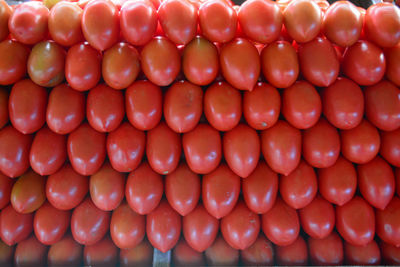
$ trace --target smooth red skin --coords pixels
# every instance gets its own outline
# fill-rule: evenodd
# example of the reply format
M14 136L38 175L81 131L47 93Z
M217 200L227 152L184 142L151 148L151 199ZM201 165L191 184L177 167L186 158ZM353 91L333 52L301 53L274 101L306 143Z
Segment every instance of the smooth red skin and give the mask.
M83 256L83 247L74 240L71 234L66 234L61 240L54 244L49 247L47 258L47 262L49 266L76 266L81 264Z
M14 259L14 266L45 266L46 262L48 247L39 242L39 240L33 235L28 238L18 243L15 250Z
M159 86L166 86L172 83L178 75L181 68L181 57L177 47L170 41L166 37L159 36L155 37L143 47L140 55L141 61L141 67L143 72L150 81Z
M28 134L33 133L40 129L44 125L46 117L47 93L45 88L35 84L30 79L25 79L15 83L11 90L9 97L9 114L12 125L19 131L24 134Z
M398 167L400 167L400 127L399 129L392 131L389 132L383 131L380 132L381 141L381 145L380 150L379 152L382 157L392 165Z
M67 146L67 150L69 159L72 166L79 174L84 175L91 175L98 171L102 165L106 155L106 135L97 131L90 127L88 123L83 123L75 130L68 136Z
M175 267L176 266L204 266L205 264L205 259L203 254L191 248L183 238L182 237L174 248L173 247L172 254L172 261Z
M124 249L120 250L120 265L126 267L134 265L141 266L148 266L152 264L153 258L153 253L154 249L146 238L140 244L135 247L131 249Z
M97 208L89 197L88 197L73 210L71 220L71 232L73 236L74 240L83 245L92 245L98 243L105 235L109 229L110 221L110 212L104 211Z
M223 1L215 0L203 2L200 6L198 13L199 19L199 25L203 36L212 42L216 42L223 43L228 42L234 38L236 33L237 25L237 16L236 12L230 5Z
M299 164L301 155L301 132L284 121L279 120L274 126L261 132L261 147L263 155L267 163L271 168L274 171L281 174L286 175L290 174Z
M194 129L198 123L202 114L203 106L203 92L200 86L195 85L187 81L180 81L175 83L170 87L168 89L164 96L163 113L167 125L174 131L178 133L183 133L188 132Z
M291 245L285 246L276 246L276 251L275 249L276 257L276 261L278 265L286 265L290 266L293 265L302 266L307 265L308 261L308 250L307 245L303 238L304 237L299 236L298 237Z
M13 9L9 6L7 2L3 1L5 2L1 2L0 7L0 39L1 41L5 39L6 39L9 34L8 23L8 21L13 11Z
M9 246L3 242L1 240L0 242L0 264L3 266L12 266L14 253L15 247L11 246Z
M339 77L333 84L323 90L321 96L323 113L327 120L334 126L340 129L347 130L355 128L356 126L360 124L363 118L364 110L364 96L360 87L350 79Z
M240 189L240 185L241 181L239 177L230 170L228 166L224 164L220 164L215 170L210 173L203 176L202 183L202 198L204 206L209 213L216 218L219 219L229 214L234 208L239 197Z
M128 172L132 171L138 167L143 157L145 148L146 137L144 132L137 129L127 122L123 122L117 129L113 131L108 134L106 143L107 149L107 154L111 164L114 169L120 172Z
M320 117L322 109L321 99L315 87L306 81L297 81L291 86L287 88L283 91L282 98L282 113L285 118L290 124L296 128L301 129L307 129L315 125L318 121Z
M99 82L101 75L101 54L92 47L87 43L80 43L71 47L68 51L66 56L65 67L65 76L68 83L73 89L80 91L86 91L92 88Z
M122 36L130 43L137 46L143 45L149 42L155 33L157 26L157 15L156 8L150 2L146 1L127 1L122 5L120 13L120 24Z
M255 242L249 247L245 249L240 251L241 260L245 266L265 265L272 265L274 262L274 256L275 254L273 245L261 232L257 238Z
M148 214L155 209L158 205L162 197L163 193L163 181L162 176L157 173L153 171L147 162L143 162L138 168L129 174L126 184L125 189L125 193L126 199L130 207L136 212L142 215Z
M381 130L386 131L390 131L398 129L400 126L400 90L390 82L384 80L373 86L368 87L364 90L365 104L365 112L366 116L371 123Z
M375 214L376 216L376 232L380 239L389 244L399 247L400 245L400 199L395 195L383 211L377 209Z
M363 246L367 244L373 240L375 233L375 216L373 208L362 198L356 195L353 199L342 206L336 206L336 228L337 230L344 240L353 245L359 246Z
M387 48L384 50L386 62L386 78L392 82L397 86L400 86L400 44L390 48Z
M175 246L179 239L181 232L181 216L170 206L166 200L160 202L157 208L147 215L146 220L146 230L147 236L151 244L162 252L164 253L171 249Z
M400 248L384 242L380 242L380 247L382 255L382 263L389 265L396 265L400 264Z
M381 80L385 73L386 67L386 62L383 51L379 47L368 41L364 40L358 40L354 45L345 50L343 57L341 69L344 74L360 85L367 86L373 85Z
M1 240L9 246L11 246L20 242L25 239L29 236L33 229L33 214L22 214L15 211L11 204L1 210L0 217L0 234Z
M48 201L56 208L62 210L69 210L75 208L83 200L87 193L89 189L89 179L86 177L77 173L68 163L60 169L55 173L49 176L46 183L46 196Z
M323 19L322 26L322 31L327 38L332 42L342 47L352 46L360 37L363 25L363 17L360 12L354 4L350 2L346 1L342 1L333 3L326 11ZM342 21L345 23L338 23L338 21Z
M8 123L9 119L8 105L9 91L5 88L0 86L0 129L2 128Z
M336 232L332 232L328 237L322 239L308 238L308 246L311 264L316 265L339 265L343 264L344 257L343 246L343 242L339 236Z
M15 83L25 76L27 70L26 66L30 50L25 46L17 41L9 40L5 40L0 43L0 56L2 59L0 63L0 85L9 85Z
M67 157L66 144L67 137L56 133L55 133L45 126L35 134L33 141L30 151L29 157L31 166L34 171L41 175L50 175L55 173L64 163Z
M208 87L204 95L204 113L208 121L212 127L219 131L228 131L232 129L239 123L242 112L242 102L241 95L239 91L232 87L228 83L222 82L218 82Z
M94 244L85 246L83 252L84 265L89 266L113 266L117 265L118 261L118 249L108 235L100 241Z
M394 172L395 174L396 190L397 196L400 196L400 168L395 168Z
M8 204L10 200L11 192L15 180L1 173L0 174L0 209L4 209Z
M100 84L95 87L91 89L87 97L86 112L86 116L89 123L92 128L100 132L110 132L114 130L119 126L122 121L125 114L124 99L123 92L114 89L104 84Z
M113 211L111 219L110 228L110 234L112 239L116 246L122 249L131 249L135 247L141 243L145 235L145 217L133 211L125 201L120 205Z
M310 204L316 195L318 189L317 178L314 169L304 161L302 160L297 167L293 172L286 176L284 175L280 176L279 183L279 191L282 198L288 205L295 209L303 208Z
M49 11L47 7L42 3L37 1L33 1L28 3L23 3L17 6L14 11L11 15L8 22L8 27L13 37L18 41L22 43L31 45L36 43L46 38L48 31L48 23Z
M234 266L238 265L239 261L239 250L233 248L223 239L222 235L219 235L215 240L213 244L205 251L205 255L207 263L210 266L223 266L221 265L230 266Z
M187 243L195 250L199 252L203 252L212 245L218 233L219 227L219 220L212 216L207 211L201 203L199 203L192 212L182 217L182 227L183 235Z
M266 46L262 49L260 57L261 63L262 72L264 76L270 84L278 88L286 88L290 86L295 82L298 77L299 73L299 65L297 53L295 49L289 42L283 41L277 41L273 43Z
M379 247L375 241L373 240L365 246L354 246L344 241L344 249L345 263L349 265L377 265L381 263L381 253Z

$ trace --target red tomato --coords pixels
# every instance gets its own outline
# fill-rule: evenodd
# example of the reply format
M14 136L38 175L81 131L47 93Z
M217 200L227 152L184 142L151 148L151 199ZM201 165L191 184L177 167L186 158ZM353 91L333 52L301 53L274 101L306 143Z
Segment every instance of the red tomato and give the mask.
M120 13L120 24L122 36L130 43L137 46L143 45L149 42L152 38L155 33L157 26L157 18L156 7L149 1L127 1L122 5Z
M387 161L392 165L397 166L395 167L400 167L400 127L399 129L392 131L388 132L382 131L380 132L381 140L380 155Z
M212 172L203 176L202 183L202 197L203 203L208 212L213 216L218 219L219 219L227 215L232 211L235 206L239 196L240 190L240 178L230 170L228 166L222 163L219 167Z
M66 234L61 240L51 246L48 251L47 262L49 266L77 266L81 264L83 255L83 250L82 246L75 241L70 234Z
M29 52L30 52L28 48L22 44L16 41L10 40L5 40L0 43L0 56L2 60L0 62L0 85L9 85L15 83L25 76L27 70L26 66L28 58ZM6 3L4 0L0 3Z
M363 40L359 40L352 46L346 49L343 56L342 65L342 70L344 74L360 85L373 85L381 80L385 73L386 66L386 62L385 57L383 51L379 47L368 41Z
M382 259L384 264L392 265L396 265L400 264L400 247L397 247L384 242L382 242L380 243L380 247L382 254Z
M223 1L217 0L209 0L201 3L198 13L199 19L199 23L201 31L204 36L205 37L212 42L216 42L223 43L228 42L234 38L235 36L237 25L237 16L236 12L230 5Z
M320 32L322 20L322 13L320 8L316 2L311 0L301 0L297 1L291 1L284 10L283 15L284 25L290 37L292 37L296 42L301 43L305 43L310 41L314 39Z
M365 104L366 108L365 110L366 116L370 122L380 129L386 131L390 131L398 129L400 126L400 90L391 83L384 80L373 86L368 87L364 90Z
M54 41L58 43L63 46L71 46L79 42L83 41L83 35L81 27L81 22L83 10L76 4L71 2L65 1L61 1L56 4L51 8L48 20L48 26L50 35Z
M131 249L124 249L120 250L120 266L127 267L134 265L133 266L137 265L138 266L148 266L152 265L153 259L153 253L154 249L146 238L140 244L135 247Z
M262 72L267 81L276 87L281 88L286 88L292 85L296 80L299 74L299 68L298 57L296 51L290 43L285 41L278 41L266 46L262 50L260 55Z
M345 241L353 245L359 246L363 246L367 244L373 240L375 233L375 216L373 208L362 198L356 195L353 199L342 206L336 206L336 228Z
M46 115L47 95L46 89L34 83L28 79L24 79L14 84L11 90L9 98L9 111L10 121L17 130L25 134L33 133L41 128L45 122Z
M272 265L274 262L274 249L272 244L261 232L258 236L255 242L249 247L245 249L240 251L241 259L245 266L266 265Z
M388 204L384 210L376 210L376 232L380 239L381 239L385 242L398 247L400 246L400 199L397 197L393 197L389 204Z
M170 41L164 37L159 36L154 38L144 46L141 52L141 64L142 70L148 79L155 84L159 86L166 86L172 83L178 75L181 68L181 61L180 54L176 46Z
M271 168L274 171L281 174L288 175L296 168L300 161L301 153L301 132L284 121L279 120L274 126L261 132L261 143L263 155L267 163Z
M232 87L228 83L222 82L217 82L207 88L204 97L204 113L208 121L212 127L219 131L228 131L234 128L239 122L240 118L242 114L242 101L240 92Z
M87 123L83 123L75 130L68 136L68 141L67 148L68 156L72 166L79 174L86 175L91 175L95 173L102 165L106 155L106 138L105 134L99 132L90 127Z
M107 232L109 228L110 222L110 213L106 211L101 210L97 208L88 196L84 201L75 208L72 214L71 221L71 232L75 241L81 244L86 245L92 245L97 243L104 237Z
M354 246L344 241L344 249L345 263L349 265L379 265L381 261L381 253L376 241L373 240L365 246Z
M48 31L48 23L49 11L47 7L41 2L37 1L32 1L30 2L22 3L15 8L9 19L8 23L8 27L13 37L18 41L22 43L31 45L37 43L46 38Z
M113 211L111 219L110 228L110 234L112 239L116 246L122 249L131 249L135 247L141 243L145 235L145 217L134 212L125 201Z
M37 239L33 234L32 236L24 240L17 244L15 251L14 258L14 266L18 267L27 266L45 266L46 264L47 252L48 248L37 240Z
M282 113L286 120L293 126L299 129L306 129L311 127L317 123L320 117L322 108L320 96L314 86L309 83L305 81L297 81L297 82L283 91L282 100Z
M8 23L10 17L13 11L13 10L5 1L1 1L0 4L0 41L6 39L9 34Z
M1 240L0 242L0 264L3 266L12 266L14 253L14 248L13 246L9 246L3 242Z
M8 122L9 120L8 103L9 93L7 89L0 86L0 129L4 127Z
M163 109L164 110L163 115L168 126L175 132L182 133L190 131L194 129L198 123L202 114L203 96L202 88L187 81L180 81L173 84L167 91L164 98ZM179 0L172 0L177 1Z
M112 1L102 0L93 2L89 2L85 7L83 11L82 18L82 28L83 34L85 38L89 43L92 46L98 50L102 51L110 48L113 44L117 42L119 35L119 12L117 8ZM99 23L99 18L101 18L101 23Z
M185 240L181 238L177 244L172 251L172 261L175 267L176 266L204 266L205 262L203 254L195 250L188 245Z
M321 95L323 112L328 121L335 127L346 130L354 128L362 121L364 110L364 97L361 88L355 83L353 81L346 78L339 77L333 84L323 90Z
M154 210L158 205L162 197L163 193L163 180L161 176L152 170L147 162L143 162L138 168L129 174L126 184L125 191L126 199L130 207L136 212L142 215L147 214Z
M219 235L215 240L215 242L205 251L205 255L207 263L210 266L235 266L239 264L239 250L233 248L225 241L221 235Z
M20 242L28 237L31 233L33 229L33 214L22 214L14 210L11 204L7 206L7 207L1 210L0 217L0 234L1 240L9 246L13 245Z
M396 186L396 192L399 197L400 195L400 168L395 168L395 172L394 170L395 174Z
M2 209L6 207L9 204L11 193L12 188L14 183L14 179L12 179L1 173L0 174L0 209Z
M222 75L232 86L240 90L252 91L258 79L260 72L260 63L259 54L256 47L251 42L241 38L237 38L222 47L220 51L220 62Z
M65 62L65 76L68 83L73 89L80 91L86 91L92 88L99 82L101 75L101 54L92 47L86 42L72 46L68 51Z
M383 51L385 52L386 64L386 75L387 79L394 83L396 86L400 86L400 63L399 65L400 59L400 44L390 48L387 48Z
M151 244L162 252L164 253L171 249L175 246L179 239L181 232L181 218L179 214L173 209L171 207L166 200L160 202L157 208L147 215L146 220L146 230L147 236Z
M296 265L298 266L307 265L308 261L308 252L307 245L303 238L301 236L297 236L299 237L290 245L286 246L276 246L276 260L278 265Z
M94 244L88 245L85 246L83 251L84 265L89 266L116 266L118 262L118 249L108 235L100 241Z
M202 86L210 84L216 77L218 73L219 69L219 58L217 49L214 44L203 37L197 35L193 40L184 47L182 57L182 69L186 79L195 84Z
M341 239L337 233L333 232L327 237L322 239L310 238L308 240L308 245L311 264L316 265L339 265L343 264L343 244Z
M363 18L360 12L357 8L352 2L346 1L339 1L334 3L329 7L325 13L323 20L322 26L322 30L325 36L332 42L338 45L343 47L352 46L360 37L363 25ZM342 23L338 23L339 20Z

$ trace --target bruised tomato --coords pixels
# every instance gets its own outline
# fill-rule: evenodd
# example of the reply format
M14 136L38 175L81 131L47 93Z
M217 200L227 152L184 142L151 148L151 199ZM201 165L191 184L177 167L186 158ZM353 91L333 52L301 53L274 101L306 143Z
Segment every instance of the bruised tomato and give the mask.
M0 85L9 85L15 83L25 76L27 70L27 66L26 68L28 57L30 52L28 48L22 44L16 41L12 40L5 40L0 43L0 56L2 60L0 62ZM6 3L4 0L0 3Z
M223 266L221 265L230 266L234 266L238 265L239 261L239 250L233 248L225 241L221 235L219 235L215 240L213 244L209 247L206 249L205 254L206 260L208 265L213 266Z
M382 131L380 132L381 140L380 155L387 161L392 165L397 166L395 167L400 167L400 128L398 129L393 131L385 132L387 131Z
M381 253L379 248L375 240L373 240L365 246L355 246L348 243L344 241L344 251L345 263L351 265L376 265L380 264L381 258Z
M5 208L8 204L10 200L11 192L14 183L14 179L10 178L5 175L1 173L0 174L0 209L1 209Z
M83 256L83 247L79 244L72 238L71 234L67 233L62 239L56 243L50 246L48 251L47 262L49 266L76 266L81 264Z
M46 264L47 255L48 247L38 241L38 239L32 234L30 237L18 243L15 250L14 259L14 266L45 266Z
M291 244L287 246L276 246L276 260L279 265L296 265L300 266L307 265L308 261L308 250L307 245L303 238L304 237L298 236L298 238Z
M330 235L322 239L318 239L310 237L308 240L308 244L310 259L312 264L317 265L341 265L344 259L343 252L343 244L341 239L337 233L333 231Z
M9 205L1 210L0 217L0 234L1 240L9 246L11 246L22 241L28 237L31 233L33 229L33 213L27 214L22 214L16 211L12 206L13 205Z
M203 266L205 265L205 261L203 253L197 251L190 247L185 240L186 239L181 238L173 249L172 252L172 261L175 267L176 266Z
M85 246L83 251L84 265L89 266L99 266L103 265L108 266L113 266L117 265L118 259L118 249L108 235L104 238L95 244L87 245Z
M381 210L376 210L376 232L380 239L381 239L385 242L398 247L400 246L400 199L394 196L385 209Z

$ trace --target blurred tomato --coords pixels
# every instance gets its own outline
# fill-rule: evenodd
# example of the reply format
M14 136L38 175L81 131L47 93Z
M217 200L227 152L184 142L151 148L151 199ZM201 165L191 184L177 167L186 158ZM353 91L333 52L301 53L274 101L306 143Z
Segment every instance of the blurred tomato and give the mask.
M27 266L45 266L46 264L47 255L48 247L39 242L35 236L31 235L30 237L18 243L15 250L14 259L14 266L18 267Z
M185 240L182 237L172 251L172 261L175 267L176 266L203 266L205 265L205 261L203 253L197 251L190 247Z
M285 246L276 246L276 258L277 264L282 265L296 265L298 266L307 265L308 261L308 252L307 245L303 238L304 237L299 236L298 237L291 245Z
M273 244L263 235L265 234L260 233L257 238L255 242L249 247L245 249L240 251L241 259L245 266L266 265L272 265L274 262L274 251Z
M373 240L365 246L355 246L348 243L344 241L344 249L345 263L351 265L379 265L381 261L381 253L376 241Z
M400 44L397 45L389 48L387 48L384 50L386 61L386 75L387 79L394 83L396 86L400 86Z
M81 265L83 256L83 250L82 245L78 244L72 237L71 234L68 233L59 241L51 246L48 251L47 262L48 266L66 266L64 267Z
M400 264L400 248L384 242L380 242L380 247L382 254L382 260L384 264L392 265L396 265Z
M393 197L389 203L384 210L376 209L376 232L380 239L389 244L399 247L400 245L400 199L397 197Z
M395 172L396 188L397 197L398 196L400 196L400 168L395 168L394 172Z
M310 238L308 240L308 245L310 258L312 265L339 265L343 264L343 244L341 239L336 232L332 232L330 235L322 239Z
M13 265L13 259L15 247L13 246L9 246L3 242L1 240L0 242L0 262L1 266L8 267L14 266Z
M5 40L0 43L0 56L2 60L0 62L0 85L9 85L15 83L25 76L27 70L26 66L28 58L30 51L27 47L20 43L16 41L10 40ZM6 3L4 0L0 3Z
M397 166L395 167L400 167L400 127L399 129L392 131L389 132L383 131L380 132L381 140L380 155L387 161L392 165Z
M33 229L33 213L27 214L23 214L19 213L13 208L11 204L1 210L0 217L0 234L1 240L9 246L16 244L27 238L31 233Z
M8 123L9 119L8 103L9 93L8 89L5 88L0 86L0 129L2 128Z
M10 200L11 192L13 185L15 181L14 179L8 177L0 172L0 210L6 207L8 204Z
M13 9L9 6L7 2L3 1L1 1L0 4L0 41L6 39L9 34L8 23L10 17L13 11Z
M221 235L219 235L211 246L206 249L205 254L206 260L208 265L211 266L234 266L238 265L239 261L239 250L233 248L225 241Z
M121 249L120 252L120 260L119 262L120 266L126 267L131 266L148 266L152 265L153 259L153 253L154 249L146 238L139 244L131 249Z
M85 245L83 252L84 264L86 266L116 266L118 262L118 249L108 235L100 241L94 244L89 245Z

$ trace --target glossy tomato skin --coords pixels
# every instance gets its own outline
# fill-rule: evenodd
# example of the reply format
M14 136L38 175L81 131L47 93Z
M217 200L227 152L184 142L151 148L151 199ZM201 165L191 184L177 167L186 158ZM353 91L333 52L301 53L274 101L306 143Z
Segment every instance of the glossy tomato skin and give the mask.
M48 251L47 262L49 266L55 266L59 265L66 266L76 266L82 264L83 252L83 247L74 240L72 236L68 233L59 241L50 246Z
M2 128L8 123L9 119L8 104L9 92L7 89L0 86L0 129Z
M234 266L238 265L239 261L239 250L233 248L225 241L221 235L219 235L215 240L213 244L205 251L205 255L206 259L208 265L215 266L221 265L230 266Z
M22 133L27 134L33 133L41 128L45 122L45 117L47 101L47 97L48 97L46 89L34 83L29 78L15 83L11 90L9 98L9 114L11 122L16 129Z
M28 58L30 50L24 45L16 41L10 40L5 40L0 43L0 56L2 59L0 62L0 85L7 85L15 83L25 76L27 70L26 65Z
M138 168L129 174L126 184L125 189L125 193L126 199L130 207L136 212L142 215L147 214L154 210L158 205L162 197L163 193L163 181L161 175L152 170L147 162L143 162Z
M400 246L400 199L397 197L393 197L389 203L384 210L376 210L376 232L380 239L381 239L385 242L398 247Z
M9 246L13 245L20 242L28 237L31 233L33 229L33 214L22 214L17 212L12 206L13 205L9 205L1 211L0 216L0 234L1 240Z
M17 244L15 251L14 258L14 266L45 266L46 264L47 253L48 247L39 242L39 240L32 234L30 237L24 240Z
M303 238L304 237L299 236L298 237L291 245L285 246L276 246L276 258L277 264L282 265L293 265L302 266L307 265L308 261L308 250L307 245Z
M9 204L11 193L12 188L15 181L11 178L1 173L0 174L0 209L2 209L6 207Z
M9 6L7 2L3 1L5 2L1 2L0 7L0 41L4 40L9 35L8 22L9 19L13 11L13 9Z
M381 260L381 253L379 248L375 240L373 240L365 246L354 246L344 241L344 249L345 263L351 265L376 265L380 264Z
M3 242L1 240L0 243L0 264L3 266L12 266L15 247L11 246L9 246Z
M126 267L131 266L136 264L139 266L148 266L152 264L153 258L153 253L154 249L146 238L140 244L135 247L131 249L124 249L120 250L120 265Z
M274 261L274 256L275 254L273 245L261 232L257 238L255 242L249 247L245 249L240 251L241 259L244 265L248 266L255 265L272 265Z
M332 232L329 236L322 239L308 238L308 245L311 263L315 265L341 265L344 259L343 246L343 242L339 236L336 232Z
M172 253L172 261L175 267L176 266L201 266L205 265L205 262L204 255L190 247L185 240L186 239L181 238L175 247L173 248Z
M85 246L83 251L84 265L89 266L99 266L103 265L108 266L113 266L117 265L118 261L118 249L108 235L98 242L94 244Z
M385 52L386 64L386 78L392 82L397 86L400 86L400 66L399 62L400 58L400 44L390 48L387 48L383 51Z
M392 165L397 166L395 167L400 167L400 127L399 129L392 131L388 132L382 131L380 132L381 140L380 155L387 161Z
M380 242L380 246L382 254L382 259L383 263L390 265L398 265L400 262L400 248L384 242Z

